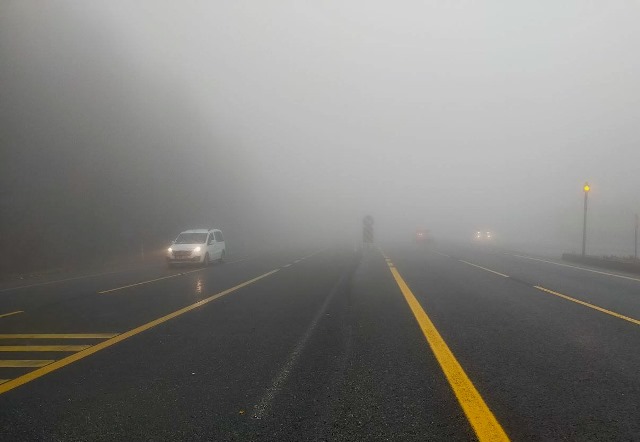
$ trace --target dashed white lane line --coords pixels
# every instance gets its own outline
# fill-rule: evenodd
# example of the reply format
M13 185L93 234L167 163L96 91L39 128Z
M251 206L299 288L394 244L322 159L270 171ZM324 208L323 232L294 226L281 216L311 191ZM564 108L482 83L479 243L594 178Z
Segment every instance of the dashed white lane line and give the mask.
M101 291L97 292L100 294L104 294L113 292L128 288L142 285L147 284L158 281L185 275L191 273L200 271L205 269L197 269L186 272L183 272L176 274L153 279L140 282L119 287L111 289Z
M254 407L254 413L253 417L256 419L261 419L266 416L275 397L281 390L288 378L301 354L305 348L308 341L318 324L341 285L349 275L346 271L338 280L329 293L309 325L306 331L298 341L282 367L266 390L260 401Z
M22 313L24 313L24 311L16 311L12 312L3 314L0 314L0 318L5 317L6 317Z
M504 278L508 278L509 276L505 274L489 269L485 267L480 266L467 261L462 260L458 260L461 262L471 266L476 267L491 273L504 277Z
M0 292L4 292L22 289L35 287L52 284L83 279L101 276L110 275L118 273L123 273L128 270L121 270L117 271L86 275L75 277L49 281L27 285L0 289Z

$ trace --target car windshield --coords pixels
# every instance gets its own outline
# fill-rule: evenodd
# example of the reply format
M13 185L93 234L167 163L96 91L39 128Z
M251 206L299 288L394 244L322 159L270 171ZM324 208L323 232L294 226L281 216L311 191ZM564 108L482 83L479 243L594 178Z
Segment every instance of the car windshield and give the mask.
M181 233L174 242L177 244L204 244L206 240L207 233L197 233L190 232L186 233Z

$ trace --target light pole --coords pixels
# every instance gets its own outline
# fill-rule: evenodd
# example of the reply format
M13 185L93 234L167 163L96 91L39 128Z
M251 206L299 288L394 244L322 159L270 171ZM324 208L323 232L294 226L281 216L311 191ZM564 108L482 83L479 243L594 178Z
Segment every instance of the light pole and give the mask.
M584 194L584 208L583 225L583 229L582 252L582 257L586 256L585 255L586 249L586 234L587 216L588 198L588 194L590 190L590 187L588 183L585 183L583 188Z
M638 231L640 222L640 218L638 214L636 214L635 217L635 248L634 257L637 261L638 257Z

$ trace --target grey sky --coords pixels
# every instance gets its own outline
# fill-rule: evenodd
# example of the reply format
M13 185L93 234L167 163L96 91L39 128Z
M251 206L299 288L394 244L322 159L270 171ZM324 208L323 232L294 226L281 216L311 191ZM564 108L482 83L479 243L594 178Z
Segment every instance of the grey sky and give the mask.
M13 67L0 69L3 95L24 112L10 121L24 123L28 110L50 105L71 116L60 127L42 115L39 140L69 137L59 131L75 120L74 130L86 131L82 139L99 139L97 151L122 149L122 158L131 159L131 145L139 146L145 158L161 150L158 163L184 155L205 159L225 169L224 207L273 226L323 225L327 232L357 223L363 213L375 214L382 237L406 237L417 227L430 227L437 233L462 236L477 228L495 229L506 238L579 248L583 182L588 179L593 187L591 198L594 251L624 253L635 212L640 211L640 81L640 3L633 1L604 2L579 0L562 2L380 1L241 1L163 2L155 1L46 2L4 1L0 18L1 54ZM17 134L2 148L19 149ZM180 102L181 110L166 111ZM165 118L174 122L175 128L167 127Z

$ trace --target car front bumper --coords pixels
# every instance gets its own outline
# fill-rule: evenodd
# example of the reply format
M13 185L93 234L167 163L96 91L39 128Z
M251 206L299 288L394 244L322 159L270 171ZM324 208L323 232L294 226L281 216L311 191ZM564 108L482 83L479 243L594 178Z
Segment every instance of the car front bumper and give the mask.
M199 263L203 261L203 257L201 256L193 256L195 257L180 258L170 257L166 257L166 259L167 263L172 264L180 264Z

